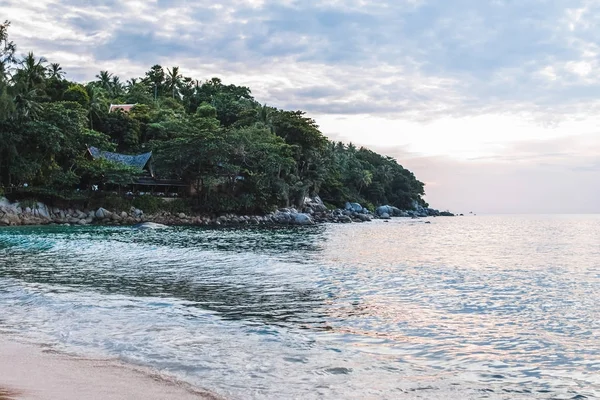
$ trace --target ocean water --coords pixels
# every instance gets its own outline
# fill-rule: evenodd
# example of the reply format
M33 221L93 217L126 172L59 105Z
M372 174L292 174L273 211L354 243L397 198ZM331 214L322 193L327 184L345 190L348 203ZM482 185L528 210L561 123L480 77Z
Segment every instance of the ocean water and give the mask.
M187 228L147 231L110 227L36 227L0 229L0 332L82 355L110 357L149 367L233 399L520 399L579 399L600 397L600 216L479 216L420 220L397 219L389 222L292 228L207 229Z

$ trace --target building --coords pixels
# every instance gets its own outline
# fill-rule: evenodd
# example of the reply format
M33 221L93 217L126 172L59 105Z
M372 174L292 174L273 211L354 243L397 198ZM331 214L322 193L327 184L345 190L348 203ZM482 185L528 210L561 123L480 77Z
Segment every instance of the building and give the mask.
M130 112L133 107L137 105L135 104L111 104L109 109L109 113L114 112L118 110L120 110L126 113Z
M162 179L158 179L155 175L152 160L152 152L135 155L129 155L118 153L103 151L95 147L88 147L88 156L94 159L103 159L138 169L143 172L134 183L129 185L132 193L154 194L164 196L168 196L174 193L179 195L187 193L189 190L188 186L182 180Z

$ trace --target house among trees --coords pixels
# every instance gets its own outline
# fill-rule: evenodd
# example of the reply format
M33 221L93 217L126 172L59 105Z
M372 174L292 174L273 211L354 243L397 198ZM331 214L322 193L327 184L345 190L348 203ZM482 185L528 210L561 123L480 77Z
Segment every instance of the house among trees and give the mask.
M118 110L120 110L126 113L130 112L131 110L136 104L111 104L109 109L109 113L114 112Z
M152 152L135 155L129 155L118 153L103 151L95 147L88 147L87 153L90 158L94 160L102 159L141 171L140 174L129 186L133 193L140 192L152 194L167 195L174 193L180 194L181 188L186 188L189 186L178 180L157 179L154 172Z

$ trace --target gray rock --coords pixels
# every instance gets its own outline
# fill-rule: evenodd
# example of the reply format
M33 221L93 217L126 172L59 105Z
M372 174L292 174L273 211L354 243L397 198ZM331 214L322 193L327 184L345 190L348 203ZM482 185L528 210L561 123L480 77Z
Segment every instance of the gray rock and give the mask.
M293 215L293 223L297 225L313 225L314 223L313 219L312 218L309 214L299 213Z
M128 216L127 212L123 211L122 213L121 211L120 217L123 219L127 218Z
M381 219L385 219L389 220L391 218L389 214L384 212L384 214L383 212L380 216Z
M403 216L403 211L395 207L387 205L383 205L385 206L381 206L376 209L376 214L381 217L383 213L387 213L391 218L391 216L398 217Z
M186 218L186 214L184 213L179 213L178 216L180 219L184 219Z
M362 213L364 209L363 208L359 203L353 203L347 202L345 206L345 209L357 213Z
M358 214L357 213L356 218L363 222L370 222L372 220L370 216L366 214Z
M111 213L107 210L103 208L99 208L96 212L95 214L96 218L103 219L110 217Z

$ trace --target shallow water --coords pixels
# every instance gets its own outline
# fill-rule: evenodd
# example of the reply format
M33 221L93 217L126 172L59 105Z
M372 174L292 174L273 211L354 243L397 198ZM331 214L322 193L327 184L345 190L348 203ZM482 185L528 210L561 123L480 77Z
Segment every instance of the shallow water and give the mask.
M139 232L128 228L62 227L0 229L0 329L23 338L81 354L109 356L152 367L234 399L319 398L346 399L479 398L502 399L527 398L569 399L600 397L600 216L506 216L492 217L432 218L430 224L411 220L289 229L217 229L179 228Z

